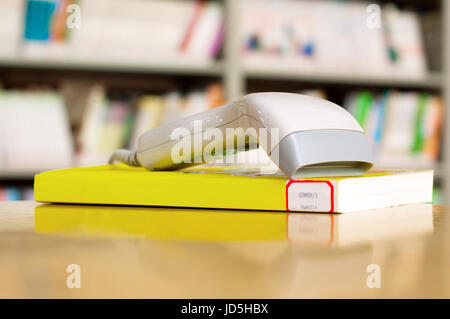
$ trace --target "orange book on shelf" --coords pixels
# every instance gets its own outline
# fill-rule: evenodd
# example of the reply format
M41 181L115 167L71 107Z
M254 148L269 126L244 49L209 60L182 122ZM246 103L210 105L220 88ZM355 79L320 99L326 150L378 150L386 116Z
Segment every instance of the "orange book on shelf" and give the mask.
M429 121L430 122L425 124L429 127L430 132L429 132L424 144L424 151L431 160L437 160L440 152L440 147L442 127L442 121L444 109L442 98L435 96L430 98L428 105L429 111L431 114Z
M218 83L213 83L207 87L206 92L207 98L208 108L213 108L221 106L225 104L226 104L225 96L224 91L222 84Z

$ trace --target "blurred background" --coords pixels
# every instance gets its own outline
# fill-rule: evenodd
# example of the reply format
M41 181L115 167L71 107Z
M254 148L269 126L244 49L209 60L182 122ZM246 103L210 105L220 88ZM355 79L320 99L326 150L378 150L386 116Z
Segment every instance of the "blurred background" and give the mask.
M444 39L448 37L446 21L450 21L450 5L443 0L391 1L369 2L365 1L239 0L204 1L196 0L0 0L0 200L33 199L33 174L49 169L106 163L111 152L118 148L134 148L140 134L167 121L215 107L251 92L270 91L296 92L326 98L348 109L366 130L375 153L377 168L431 168L435 170L435 203L445 202L450 184L446 166L448 159L445 150L450 149L443 140L446 131L444 106L450 91L446 64L450 64L450 57Z

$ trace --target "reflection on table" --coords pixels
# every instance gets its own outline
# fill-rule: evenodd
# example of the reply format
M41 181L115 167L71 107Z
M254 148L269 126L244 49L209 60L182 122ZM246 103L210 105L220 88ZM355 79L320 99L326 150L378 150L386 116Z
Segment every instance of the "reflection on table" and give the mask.
M343 214L325 214L160 208L74 205L42 205L35 208L34 231L20 231L20 227L6 232L0 229L0 245L2 252L0 259L0 279L9 289L0 289L0 296L61 297L129 297L172 298L231 297L235 298L324 297L435 297L450 296L449 279L445 269L449 264L448 227L449 221L445 208L426 204ZM66 285L68 264L79 264L82 272L82 289L68 289ZM367 266L375 263L381 268L381 289L367 287Z

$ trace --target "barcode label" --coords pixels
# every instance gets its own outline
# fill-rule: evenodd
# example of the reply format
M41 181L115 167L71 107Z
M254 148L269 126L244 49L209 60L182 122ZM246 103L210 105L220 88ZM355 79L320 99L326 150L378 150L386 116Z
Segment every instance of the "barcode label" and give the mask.
M292 180L287 182L286 187L286 207L288 211L304 211L327 212L334 212L334 185L329 181L298 180Z

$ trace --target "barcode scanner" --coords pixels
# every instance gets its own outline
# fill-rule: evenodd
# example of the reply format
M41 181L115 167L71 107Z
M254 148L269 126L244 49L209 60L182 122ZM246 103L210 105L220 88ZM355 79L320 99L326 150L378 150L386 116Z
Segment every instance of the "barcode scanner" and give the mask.
M160 126L145 133L139 137L137 151L117 150L112 154L110 163L116 160L134 166L142 166L149 170L172 170L207 162L209 159L204 156L209 144L203 140L206 135L223 136L223 141L218 144L224 153L235 150L239 151L260 146L277 166L290 178L300 178L330 176L349 176L362 175L373 166L371 151L364 131L351 114L337 104L315 97L291 93L265 92L249 94L229 104L177 120ZM188 154L184 154L181 162L179 156L174 156L174 150L180 145L182 139L189 145ZM233 138L230 143L229 132L245 132L245 138ZM222 152L215 152L215 157L220 156Z

